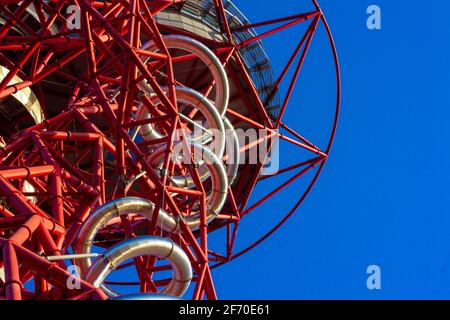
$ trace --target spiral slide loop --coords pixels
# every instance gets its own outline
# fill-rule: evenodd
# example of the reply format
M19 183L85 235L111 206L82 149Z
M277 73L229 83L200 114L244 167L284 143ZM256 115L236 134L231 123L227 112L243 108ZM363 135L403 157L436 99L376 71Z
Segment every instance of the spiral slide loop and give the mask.
M178 103L182 103L197 109L205 118L208 124L201 124L203 131L210 129L214 130L212 137L209 134L202 133L199 137L195 136L191 138L202 141L202 143L208 143L213 138L214 149L216 150L216 154L220 157L223 155L225 148L225 131L224 124L219 113L212 103L203 95L192 89L184 87L178 86L176 88L177 99ZM145 140L160 139L164 137L152 124L146 124L141 127L140 132L142 136ZM136 120L140 121L150 118L151 116L145 106L141 106L138 110L136 116ZM151 98L152 102L157 104L159 98L154 94ZM167 87L162 89L167 93Z
M222 64L215 54L207 47L203 44L196 40L182 35L165 35L163 40L167 48L172 49L182 49L195 55L206 64L210 71L215 82L216 94L215 105L220 114L224 116L228 107L229 95L229 84L226 72ZM157 51L157 46L155 42L151 41L143 46L143 49L149 51Z
M187 290L192 279L192 269L189 259L184 251L175 243L169 239L158 237L143 236L125 240L107 250L102 257L97 260L88 271L85 280L97 287L102 286L103 291L112 299L120 295L118 293L102 285L107 276L118 266L125 261L141 256L155 256L161 259L166 259L171 263L173 271L172 280L160 293L164 295L168 295L178 297L182 296Z
M114 200L100 207L94 212L89 217L83 224L80 229L77 237L77 241L74 249L76 253L85 254L91 253L91 249L96 235L101 228L111 220L114 218L130 214L136 214L151 220L153 216L155 205L151 202L141 198L128 197ZM178 226L177 222L173 217L163 210L160 209L157 223L160 228L168 232L175 232ZM87 258L82 260L78 263L82 273L85 273L91 265L91 258Z

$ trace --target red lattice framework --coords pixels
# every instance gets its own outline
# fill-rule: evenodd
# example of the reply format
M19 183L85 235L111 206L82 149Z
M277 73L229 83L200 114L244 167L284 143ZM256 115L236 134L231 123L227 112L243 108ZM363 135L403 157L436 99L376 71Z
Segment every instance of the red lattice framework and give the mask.
M122 239L145 235L169 238L185 252L192 266L192 299L218 299L210 269L232 260L249 251L276 231L297 209L313 186L327 159L335 133L340 101L340 82L337 55L329 27L316 1L314 11L242 26L238 30L230 27L222 1L214 0L224 41L211 40L186 31L158 23L154 15L183 1L154 0L79 1L1 0L0 5L5 21L0 27L0 64L10 71L0 82L0 101L25 88L31 88L38 98L46 120L12 134L0 151L1 168L0 173L0 249L4 279L0 281L0 298L13 299L107 299L104 290L82 279L78 288L70 289L66 286L74 276L67 270L71 260L48 259L61 255L71 254L80 227L95 209L115 199L132 196L147 199L155 204L153 219L125 216L100 230L97 236L100 247L108 248ZM309 151L312 156L300 163L279 170L277 175L296 170L295 175L254 204L248 204L251 193L258 181L263 164L240 166L239 173L249 179L240 179L228 188L226 203L213 222L207 223L207 183L201 180L198 166L180 166L169 157L177 140L176 129L186 128L185 120L180 116L173 64L196 58L190 54L174 57L164 43L163 34L177 34L190 37L204 44L217 55L231 79L238 77L245 85L238 94L248 105L244 113L228 108L227 116L232 122L267 131L269 140L275 137ZM336 112L328 146L323 151L287 125L283 117L288 106L309 47L320 22L324 25L333 51L337 81ZM239 52L243 48L300 23L310 24L276 82L272 94L286 81L288 89L276 118L270 118ZM318 170L296 204L272 230L247 248L237 253L233 250L241 219L296 180L314 168ZM154 279L154 273L170 270L171 265L156 265L156 256L141 256L118 268L136 267L140 280L133 285L139 285L142 293L156 293L172 279ZM158 175L147 159L150 147L165 144L163 167L165 173L183 172L192 175L196 188L178 188L169 178L170 174ZM67 89L65 106L56 110L52 102L45 98L49 80L65 82ZM136 141L131 134L137 127L150 123L163 129L166 135L158 140ZM223 227L228 231L224 254L208 250L208 234ZM161 231L157 219L160 209L169 212L178 222L178 232ZM66 7L73 4L81 9L81 26L79 30L67 30ZM237 44L232 33L272 25L273 29ZM198 204L201 224L197 229L190 228L184 219L192 209L191 203ZM41 28L30 27L22 18L32 4ZM140 121L133 118L137 108L136 96L153 116ZM158 106L142 92L141 81L146 81L160 101ZM143 39L155 41L158 51L142 49ZM207 97L214 89L214 80L201 91ZM242 153L261 141L253 141L241 147ZM292 78L286 79L290 68L294 68ZM24 287L31 280L35 281L31 287ZM25 30L25 34L17 34L16 29ZM56 33L51 31L56 24L59 28ZM22 81L11 83L18 76Z

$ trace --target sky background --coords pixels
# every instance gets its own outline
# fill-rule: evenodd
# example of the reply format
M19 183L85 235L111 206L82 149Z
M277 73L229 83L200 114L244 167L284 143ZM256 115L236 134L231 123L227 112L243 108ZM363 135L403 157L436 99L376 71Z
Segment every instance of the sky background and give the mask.
M328 163L314 188L294 217L272 237L251 252L213 272L219 299L450 299L450 215L448 211L450 174L449 148L450 128L450 92L448 88L450 73L450 25L448 21L449 1L432 1L348 0L342 1L322 0L320 3L334 34L340 59L342 78L342 110L335 142ZM309 55L286 119L309 137L323 141L328 132L334 91L330 56L323 33L319 31ZM264 233L280 217L299 195L300 185L294 187L250 217L240 234L239 242L243 247ZM234 0L252 22L300 13L308 0L283 1L257 0ZM301 35L299 27L265 42L267 51L278 73ZM371 31L366 28L366 8L372 4L380 5L382 12L382 30ZM382 290L371 291L366 288L366 267L374 264L380 266L382 274ZM282 149L281 157L285 162L294 157L290 149Z

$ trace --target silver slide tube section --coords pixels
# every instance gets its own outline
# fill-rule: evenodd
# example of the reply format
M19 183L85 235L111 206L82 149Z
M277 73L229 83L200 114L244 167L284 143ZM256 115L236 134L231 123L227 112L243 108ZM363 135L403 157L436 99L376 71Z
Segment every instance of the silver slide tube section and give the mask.
M96 253L91 253L89 254L70 254L55 256L43 256L49 261L53 261L70 260L81 259L92 258L96 258L100 256L100 254Z
M235 130L228 118L223 118L224 125L225 129L225 139L226 143L225 146L226 154L230 157L225 161L229 187L232 185L237 175L240 163L240 148L239 139ZM172 177L172 181L176 183L178 187L187 188L191 188L195 187L191 175L181 176ZM210 177L208 168L204 166L202 160L198 169L199 175L202 182L206 181ZM162 154L155 154L159 151L155 151L151 159L160 159L158 164L153 163L153 166L161 170L163 161L162 160ZM160 150L161 153L164 150Z
M196 143L191 143L191 147L194 159L202 159L204 166L208 169L208 173L211 178L211 189L207 201L208 210L206 215L207 223L213 220L217 216L224 205L227 197L228 185L228 179L227 174L221 160L206 147ZM172 181L180 187L184 187L195 186L193 179L191 175L187 175L185 176L171 176L170 179ZM198 229L200 225L200 214L198 213L185 217L186 222L192 230ZM161 146L149 156L148 160L150 163L154 162L159 163L164 155L165 146ZM190 152L187 150L183 150L182 156L191 156L184 154Z
M192 279L192 268L188 256L173 240L154 236L143 236L125 240L107 250L102 257L97 260L87 272L86 281L90 282L97 288L101 287L110 298L114 298L121 295L110 289L106 289L102 284L109 274L118 266L127 260L142 256L155 256L161 259L167 259L172 266L172 279L168 285L159 293L180 297L186 292Z
M31 89L28 87L22 89L11 95L11 96L27 110L33 119L36 124L41 123L44 119L44 114L41 106L38 99ZM0 82L8 75L9 71L8 69L0 65ZM23 82L21 78L15 75L9 83L11 85Z
M141 293L136 293L138 294L132 294L119 296L115 298L112 298L112 300L124 300L128 301L133 300L131 301L148 300L182 300L178 297L164 294Z
M197 56L209 69L215 82L216 95L215 100L215 106L221 115L224 116L228 107L229 95L229 84L226 72L222 64L215 54L210 49L200 42L194 39L180 35L167 35L162 37L167 48L172 49L181 49ZM143 50L153 51L157 51L158 47L154 41L150 41L143 46Z
M38 124L44 122L44 113L39 101L37 97L32 90L28 86L12 94L11 96L14 100L25 108L32 118L34 123ZM35 192L36 190L34 186L27 181L24 181L22 191L27 192ZM6 68L0 65L0 82L9 74L9 70ZM21 78L15 75L7 85L11 85L23 82ZM37 202L37 197L33 196L27 196L26 198L30 200L33 204ZM3 145L0 147L4 147Z
M145 199L133 197L124 198L113 200L95 210L82 225L78 233L77 239L74 250L78 254L87 255L91 253L91 249L96 235L100 229L112 219L123 215L134 214L144 217L151 221L155 207L155 206L152 202ZM163 230L173 233L178 228L178 223L173 217L160 208L157 224ZM77 260L74 259L74 263L80 267L82 275L86 272L91 265L91 257L86 257L88 258Z
M226 147L227 153L229 157L226 161L227 174L228 178L228 182L231 187L237 175L240 163L240 148L239 139L235 130L229 119L225 117L223 119L225 127L226 133L226 143L227 143Z
M220 158L223 154L225 149L225 128L220 114L211 102L202 94L192 89L184 87L176 86L177 102L190 106L200 111L207 121L207 127L194 129L194 133L200 132L202 133L199 137L194 136L192 140L200 139L202 143L209 141L213 138L212 146L216 153ZM145 140L160 139L164 137L161 133L157 131L153 124L145 124L140 129L140 133ZM136 114L136 120L140 121L150 118L151 116L147 108L142 105L138 110ZM154 94L150 99L155 104L159 103L159 98ZM213 132L208 133L203 131L208 131L214 128ZM164 87L162 91L167 92L168 88ZM183 119L185 120L192 121L189 119Z
M228 177L228 183L231 187L237 175L240 163L240 148L239 139L235 130L231 123L227 118L223 118L225 129L225 150L228 157L226 161L225 161L227 177ZM191 188L195 187L192 177L189 175L185 176L181 176L173 177L172 180L176 183L178 187L187 188ZM210 176L208 168L204 164L202 160L199 164L198 172L202 182L206 181ZM163 163L161 155L153 154L152 159L156 158L160 159L159 164L153 163L153 166L160 170L161 170Z
M32 90L28 86L12 94L11 97L16 100L16 102L23 106L28 112L36 124L43 122L45 118L43 110L38 99ZM37 21L39 21L33 2L25 11L32 16ZM9 74L10 70L1 65L0 66L0 83ZM23 185L23 191L28 192L35 192L35 187L26 180ZM7 85L12 85L23 82L23 81L20 77L16 75L10 81ZM37 203L37 198L33 196L28 196L27 198L33 203ZM0 267L0 279L4 280L4 267ZM16 27L11 28L22 35L27 35ZM54 34L58 31L56 29L53 25L50 29L51 33ZM5 20L0 16L0 26L5 25ZM44 16L48 16L45 12ZM0 147L4 147L4 145L0 145Z

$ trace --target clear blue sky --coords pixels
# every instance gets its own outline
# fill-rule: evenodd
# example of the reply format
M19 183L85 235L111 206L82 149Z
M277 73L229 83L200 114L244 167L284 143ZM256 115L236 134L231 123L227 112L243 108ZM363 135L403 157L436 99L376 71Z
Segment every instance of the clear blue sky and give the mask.
M332 28L339 51L342 72L343 94L341 119L332 154L317 184L297 213L280 231L255 250L213 273L219 297L225 299L337 299L450 298L450 213L448 208L450 175L450 89L450 25L448 21L450 1L432 1L350 0L342 1L322 0L321 5ZM319 56L322 34L318 39L294 97L298 102L288 114L289 120L320 136L322 130L308 121L314 112L297 113L295 109L327 104L334 91L323 89L331 78L329 72L324 70L328 58ZM252 22L301 12L303 1L279 0L274 7L272 0L234 0ZM270 227L271 218L297 195L295 187L251 221L239 240L245 244ZM298 29L289 31L284 37L267 41L266 46L276 68L280 66L299 33ZM366 267L373 263L382 268L382 290L374 292L366 288ZM369 31L366 27L366 8L372 3L382 8L382 31ZM282 157L292 157L286 150Z

